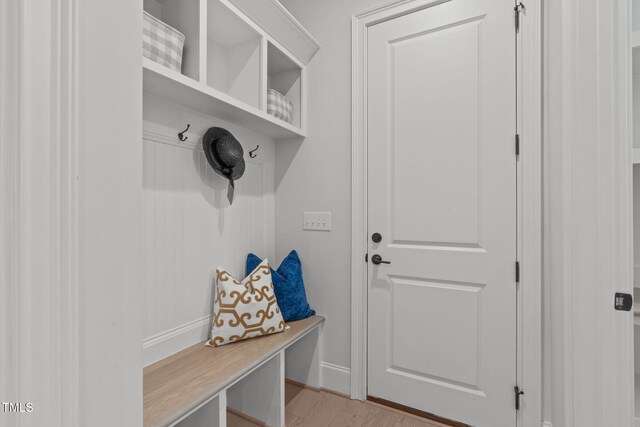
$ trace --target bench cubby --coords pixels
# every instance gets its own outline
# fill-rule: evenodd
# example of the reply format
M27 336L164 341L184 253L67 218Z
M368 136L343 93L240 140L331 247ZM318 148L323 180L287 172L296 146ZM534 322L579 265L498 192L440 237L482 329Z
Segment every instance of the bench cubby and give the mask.
M284 425L284 352L280 351L259 367L227 389L227 407L239 414L243 414L268 425L275 426Z
M226 425L226 412L224 404L224 399L219 395L209 400L193 411L185 415L183 419L176 424L176 427L193 427L216 426Z

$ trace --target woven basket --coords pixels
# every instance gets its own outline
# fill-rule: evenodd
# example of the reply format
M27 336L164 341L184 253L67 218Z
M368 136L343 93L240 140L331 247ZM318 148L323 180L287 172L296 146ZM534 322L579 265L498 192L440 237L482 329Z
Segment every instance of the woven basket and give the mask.
M181 68L183 49L185 37L183 34L149 14L145 11L143 15L143 55L148 58L177 72L181 72Z
M284 121L291 123L292 121L293 103L283 95L276 91L272 89L268 89L267 94L267 113Z

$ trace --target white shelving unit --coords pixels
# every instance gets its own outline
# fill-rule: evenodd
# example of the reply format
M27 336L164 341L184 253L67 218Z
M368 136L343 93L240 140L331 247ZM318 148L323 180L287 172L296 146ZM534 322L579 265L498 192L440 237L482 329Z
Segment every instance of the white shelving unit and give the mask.
M182 72L178 73L143 57L143 82L144 92L203 113L214 116L276 139L306 138L306 66L319 48L319 44L286 10L277 0L244 1L237 0L143 0L146 11L185 34ZM274 88L291 100L294 110L291 124L267 114L267 88Z

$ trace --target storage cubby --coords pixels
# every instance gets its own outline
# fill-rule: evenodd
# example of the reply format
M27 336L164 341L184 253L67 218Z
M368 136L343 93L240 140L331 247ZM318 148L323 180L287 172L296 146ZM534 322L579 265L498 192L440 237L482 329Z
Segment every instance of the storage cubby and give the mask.
M275 426L284 425L284 352L281 351L254 371L227 389L227 406L230 411L238 415L242 414L265 424Z
M218 0L208 0L207 7L207 84L212 87L256 108L260 108L260 73L262 36Z
M285 378L299 384L303 384L315 388L320 388L321 384L320 377L320 342L321 328L316 328L298 341L290 346L285 351Z
M182 61L182 74L183 74L197 81L200 77L200 41L199 32L200 0L144 0L144 9L146 12L182 33L185 37Z
M224 401L220 396L216 396L201 406L175 425L175 427L222 427L226 425L226 413L220 409L223 405Z
M267 62L267 88L275 90L286 97L293 105L292 117L291 124L299 128L303 128L302 118L304 113L303 108L302 94L303 82L303 70L301 66L279 49L273 43L268 43Z

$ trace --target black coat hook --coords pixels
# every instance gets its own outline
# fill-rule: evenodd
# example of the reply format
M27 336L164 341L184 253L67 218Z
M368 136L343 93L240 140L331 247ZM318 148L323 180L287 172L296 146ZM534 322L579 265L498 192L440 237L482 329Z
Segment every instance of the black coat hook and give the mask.
M253 153L255 152L259 149L259 145L257 145L257 147L255 149L250 151L249 154L250 157L253 158L258 157L256 156L258 155Z
M190 124L187 124L187 128L183 131L178 133L178 136L179 140L183 142L187 140L188 138L189 137L185 137L184 134L185 133L189 130L190 126Z

